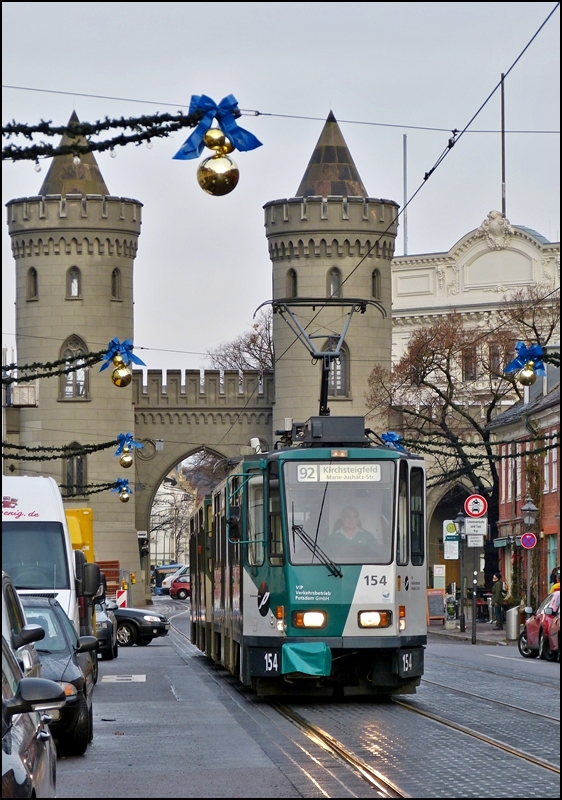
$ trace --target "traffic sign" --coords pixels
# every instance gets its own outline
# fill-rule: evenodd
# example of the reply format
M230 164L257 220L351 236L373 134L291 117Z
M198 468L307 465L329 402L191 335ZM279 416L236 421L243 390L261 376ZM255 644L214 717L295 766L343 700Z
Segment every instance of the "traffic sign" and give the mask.
M536 546L537 542L537 536L532 532L527 532L521 535L521 544L523 548L528 549L532 549Z
M468 516L477 518L485 515L488 508L488 502L484 496L477 494L473 494L466 499L464 505L464 510Z
M467 536L471 534L483 536L486 536L487 532L487 528L488 522L487 518L471 518L465 520L464 527L464 532Z
M467 534L467 547L482 548L484 545L484 536L479 534Z

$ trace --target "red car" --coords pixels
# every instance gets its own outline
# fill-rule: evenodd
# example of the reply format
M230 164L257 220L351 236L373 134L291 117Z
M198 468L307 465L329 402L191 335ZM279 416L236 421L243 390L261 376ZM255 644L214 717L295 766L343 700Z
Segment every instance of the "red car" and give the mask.
M534 658L538 656L549 661L559 660L560 646L559 615L560 589L551 592L540 605L534 614L529 607L524 610L530 614L525 623L525 628L518 639L518 646L520 654L527 658Z
M171 584L169 592L171 599L179 599L183 600L190 597L190 574L188 573L180 576L175 580Z

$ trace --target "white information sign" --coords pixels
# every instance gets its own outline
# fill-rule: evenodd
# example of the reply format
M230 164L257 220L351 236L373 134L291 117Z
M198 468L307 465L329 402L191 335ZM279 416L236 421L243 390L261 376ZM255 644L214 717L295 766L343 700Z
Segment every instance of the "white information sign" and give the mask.
M435 565L433 566L434 576L445 576L445 565Z
M381 481L381 469L380 464L364 463L333 463L331 464L299 464L297 471L298 482L342 482Z
M445 560L457 560L459 557L459 540L447 540L445 539L443 543L444 549L443 555Z
M484 545L484 536L476 534L467 534L466 540L467 544L467 547L478 548L482 548Z
M483 518L477 519L465 518L464 531L466 533L467 537L472 534L482 536L486 536L487 530L487 518Z

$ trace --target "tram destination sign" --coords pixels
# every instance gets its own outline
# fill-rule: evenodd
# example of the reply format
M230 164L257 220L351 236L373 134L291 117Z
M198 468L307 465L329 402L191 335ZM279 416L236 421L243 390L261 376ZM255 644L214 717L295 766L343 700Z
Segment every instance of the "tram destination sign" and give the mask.
M381 481L381 471L380 464L356 463L322 464L298 464L297 475L298 482L330 482Z

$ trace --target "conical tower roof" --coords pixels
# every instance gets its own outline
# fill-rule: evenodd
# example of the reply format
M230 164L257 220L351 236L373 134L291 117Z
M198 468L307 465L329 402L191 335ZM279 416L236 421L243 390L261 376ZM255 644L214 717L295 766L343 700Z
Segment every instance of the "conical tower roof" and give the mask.
M362 182L334 114L330 111L323 129L296 194L297 197L321 196L326 197L330 195L341 196L358 196L367 197L367 192Z
M74 164L72 154L62 155L55 155L39 192L40 195L59 194L64 196L68 194L96 194L106 196L109 192L94 156L92 152L80 153L80 164ZM77 144L84 145L88 143L82 135L75 138L64 134L60 142L60 146ZM80 122L75 111L71 115L68 125Z

